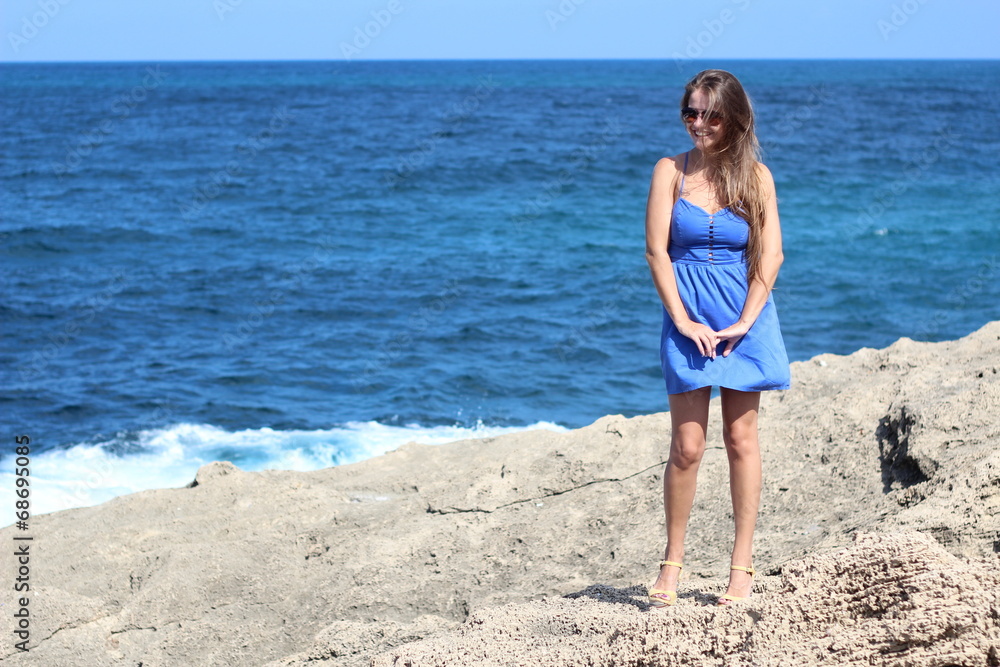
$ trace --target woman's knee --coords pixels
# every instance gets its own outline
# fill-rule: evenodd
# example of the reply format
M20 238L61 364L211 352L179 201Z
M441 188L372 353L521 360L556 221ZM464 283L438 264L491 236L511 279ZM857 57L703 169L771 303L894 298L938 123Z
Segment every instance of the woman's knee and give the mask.
M686 469L699 464L703 456L706 445L704 438L692 437L682 437L674 437L672 442L669 460L670 464L680 469Z
M751 426L747 425L734 425L724 429L723 437L727 452L731 458L740 458L748 456L759 456L759 446L756 425Z

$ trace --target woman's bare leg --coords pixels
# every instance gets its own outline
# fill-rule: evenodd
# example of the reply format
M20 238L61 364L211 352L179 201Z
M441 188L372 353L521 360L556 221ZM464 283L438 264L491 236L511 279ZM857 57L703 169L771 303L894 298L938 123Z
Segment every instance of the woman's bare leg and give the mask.
M724 439L730 466L730 485L735 525L735 538L730 565L748 567L752 564L753 538L758 512L762 484L761 459L758 440L758 424L759 392L745 392L721 388ZM751 577L747 572L731 569L727 594L739 597L749 596L752 586Z
M685 533L695 494L697 473L706 445L706 433L711 387L706 387L669 396L672 427L671 447L664 473L664 505L666 522L667 542L665 560L683 563ZM664 565L660 570L659 576L653 588L664 590L675 590L679 575L679 568Z

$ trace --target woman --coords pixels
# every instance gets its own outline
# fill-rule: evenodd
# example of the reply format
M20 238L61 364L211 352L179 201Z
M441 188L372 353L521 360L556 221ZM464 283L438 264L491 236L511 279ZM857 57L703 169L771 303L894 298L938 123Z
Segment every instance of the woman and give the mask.
M761 489L761 463L757 437L757 419L760 391L789 388L789 368L771 292L783 258L775 185L769 169L760 163L752 103L738 80L729 72L706 69L686 84L680 114L694 146L684 154L661 159L654 168L646 213L646 253L655 286L664 307L660 354L672 421L672 440L663 480L667 543L657 580L648 595L654 608L674 604L684 556L684 536L695 493L697 471L705 448L711 386L720 386L724 440L730 466L730 486L735 522L735 535L727 593L719 597L720 606L749 597L753 585L752 543Z

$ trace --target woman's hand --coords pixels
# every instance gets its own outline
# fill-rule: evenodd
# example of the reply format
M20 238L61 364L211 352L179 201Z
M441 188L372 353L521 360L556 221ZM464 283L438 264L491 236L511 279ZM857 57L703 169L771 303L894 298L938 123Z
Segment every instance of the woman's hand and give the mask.
M721 341L717 333L709 327L703 324L688 320L687 322L677 325L677 329L681 334L695 342L701 354L706 357L715 358L717 347Z
M726 358L739 341L750 329L751 325L741 321L738 322L722 330L715 333L719 341L728 341L722 356Z

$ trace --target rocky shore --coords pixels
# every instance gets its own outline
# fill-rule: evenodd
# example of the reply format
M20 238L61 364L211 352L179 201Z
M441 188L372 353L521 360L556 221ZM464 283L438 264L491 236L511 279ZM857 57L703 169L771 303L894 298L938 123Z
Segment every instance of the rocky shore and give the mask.
M756 584L753 598L727 609L713 606L725 586L732 533L726 457L721 443L718 400L713 402L709 438L687 542L687 560L677 606L650 611L644 600L664 544L661 487L669 435L669 414L605 418L571 432L530 431L436 446L409 444L374 460L311 472L245 472L224 461L203 466L189 487L139 492L100 505L33 517L30 651L15 649L14 593L3 596L1 658L8 665L238 665L299 666L318 661L333 666L584 665L1000 665L1000 321L958 340L931 344L902 339L887 348L793 363L791 390L763 394L761 412L764 488L755 546ZM4 547L3 571L15 572L13 549ZM0 534L9 547L16 532L8 526Z

